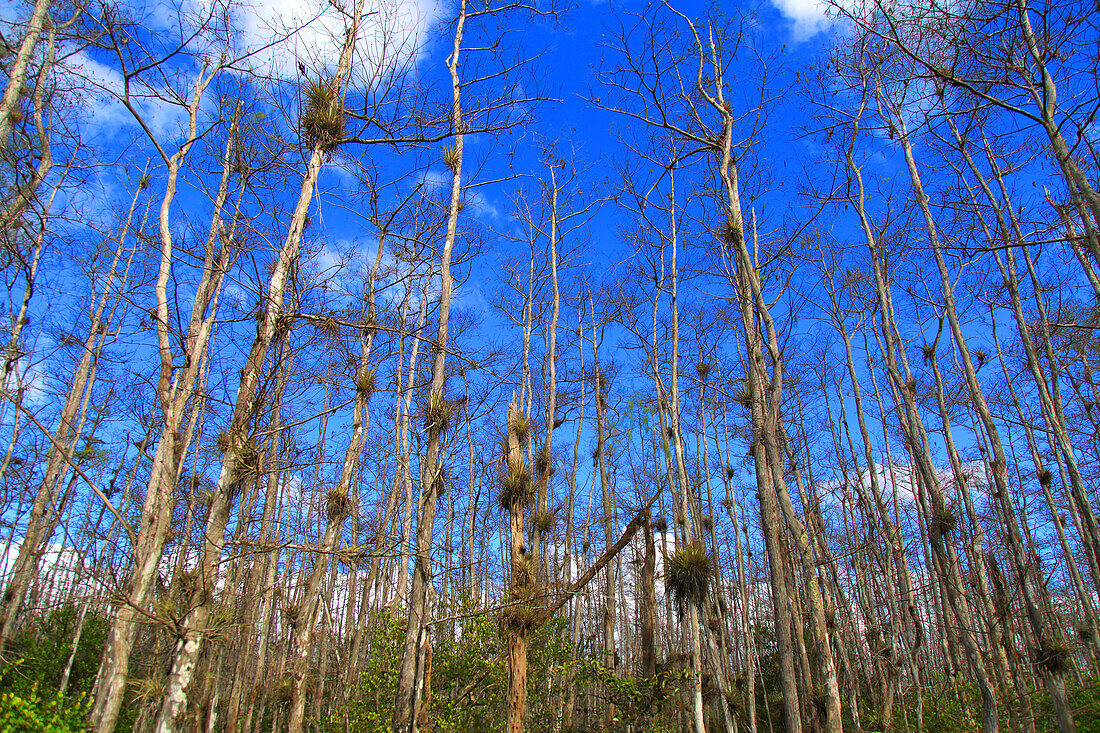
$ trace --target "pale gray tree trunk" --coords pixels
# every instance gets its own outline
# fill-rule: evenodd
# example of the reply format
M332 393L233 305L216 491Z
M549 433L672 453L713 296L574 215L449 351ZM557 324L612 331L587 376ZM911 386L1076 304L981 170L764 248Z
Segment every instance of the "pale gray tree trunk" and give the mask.
M461 0L456 22L452 50L447 60L452 96L451 128L454 132L453 156L450 165L452 176L446 233L440 255L440 292L438 298L437 332L433 345L433 358L427 402L438 412L426 427L426 443L420 466L420 498L416 532L415 556L408 608L408 619L397 688L392 725L395 732L417 733L417 696L423 671L420 666L430 613L428 602L432 581L431 548L439 492L442 487L440 454L443 431L447 426L442 419L448 407L445 394L445 367L453 278L451 272L451 263L461 205L464 128L459 68L466 18L466 0Z
M232 227L227 232L220 216L228 195L237 121L236 114L229 134L211 228L207 240L202 275L194 298L184 349L183 367L178 368L170 341L168 284L173 260L173 241L170 225L170 214L183 161L198 138L198 111L205 91L221 67L202 70L195 84L189 107L189 137L168 162L167 190L161 202L159 227L161 254L156 290L157 303L155 325L160 363L157 396L163 420L147 488L131 573L111 627L93 693L94 703L89 718L96 733L113 733L124 696L129 672L130 655L167 538L180 465L179 457L184 455L192 434L180 432L209 343L221 288L231 256Z
M289 316L283 310L284 297L292 271L297 267L304 228L319 174L329 150L336 141L314 139L288 233L274 263L266 294L259 306L257 330L241 374L230 423L224 433L226 449L206 521L200 566L200 580L191 601L191 606L182 623L164 698L155 727L156 733L172 733L176 728L177 718L187 703L187 689L194 674L215 598L216 579L225 541L225 531L232 505L243 481L257 471L258 449L248 434L250 424L259 410L257 394L267 354L281 326ZM328 82L335 105L334 114L342 114L346 80L350 72L364 1L358 1L345 34L336 73Z

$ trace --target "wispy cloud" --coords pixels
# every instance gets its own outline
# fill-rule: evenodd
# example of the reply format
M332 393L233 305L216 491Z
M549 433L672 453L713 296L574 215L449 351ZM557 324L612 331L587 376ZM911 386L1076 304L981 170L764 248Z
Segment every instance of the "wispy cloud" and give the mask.
M777 8L784 17L793 22L793 34L796 41L801 41L809 39L818 33L828 29L835 20L826 13L828 5L820 0L772 0L773 5Z
M299 62L313 69L333 70L339 58L341 42L349 19L353 0L342 3L323 2L319 0L252 0L237 6L233 14L241 51L252 53L247 62L255 71L275 77L288 78L296 75ZM440 10L435 0L398 0L394 2L367 0L357 46L358 64L372 66L404 60L418 52L420 38L437 18Z

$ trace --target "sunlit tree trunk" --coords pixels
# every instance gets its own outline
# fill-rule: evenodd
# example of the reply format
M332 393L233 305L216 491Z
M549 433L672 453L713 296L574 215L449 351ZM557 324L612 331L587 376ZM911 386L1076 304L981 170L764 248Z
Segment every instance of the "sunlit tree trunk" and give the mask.
M315 628L321 582L329 568L329 563L336 564L335 553L348 515L355 510L351 500L351 487L357 473L366 433L369 428L368 403L375 389L375 373L371 366L371 348L373 341L373 330L368 329L366 334L360 329L360 360L355 376L355 394L350 438L337 484L328 491L326 497L327 525L317 549L317 556L303 592L293 634L296 656L292 671L292 695L286 728L289 733L302 733L306 700L306 689L313 652ZM380 241L379 254L375 264L375 272L380 261L382 245ZM368 315L374 311L368 306Z
M69 463L83 434L83 426L94 386L99 354L105 342L120 300L117 295L109 312L105 313L118 277L120 289L125 287L135 250L124 256L127 236L140 193L135 191L129 210L120 228L112 261L102 281L102 292L91 308L88 334L83 341L79 360L74 368L53 440L62 448L55 448L50 452L43 477L38 489L0 607L0 652L5 648L20 616L25 596L38 567L38 562L57 526L66 501L59 501L59 490L69 470Z
M882 349L891 384L902 410L901 428L909 450L919 489L918 498L926 502L924 507L929 523L929 539L943 595L944 604L955 627L982 696L983 712L983 730L987 733L995 733L999 727L996 692L990 679L972 625L972 614L960 576L956 550L947 538L953 524L935 469L927 450L927 435L916 404L916 380L912 376L895 332L892 302L883 268L883 257L864 205L864 196L861 169L855 164L852 152L858 123L857 115L852 140L845 153L848 172L857 189L852 204L860 221L870 253L874 270L875 288L881 317Z
M225 451L207 517L199 567L200 581L181 627L164 698L155 728L158 733L176 731L177 718L187 703L187 690L194 673L215 599L216 580L225 542L225 532L232 506L240 490L241 482L257 471L258 449L248 431L261 406L256 398L267 355L277 333L291 316L283 311L284 298L293 269L298 265L303 232L319 174L329 151L338 141L319 137L313 140L301 187L286 237L273 265L265 296L259 306L256 333L241 373L230 422L223 434ZM354 7L334 76L326 82L330 91L328 113L341 115L346 81L350 71L355 44L359 36L364 0L359 0Z
M212 224L206 242L202 274L193 302L189 325L184 342L183 366L177 368L170 338L168 285L174 260L170 216L181 166L198 136L198 111L205 91L219 69L203 69L194 87L189 106L189 137L168 162L167 188L160 207L159 226L161 252L156 290L156 311L155 326L160 364L157 386L157 397L163 421L144 500L131 573L111 627L93 693L94 701L89 717L96 733L113 733L127 685L132 648L169 531L181 461L191 438L191 428L181 432L209 343L223 282L232 254L233 226L226 228L220 216L227 199L235 149L238 115L234 115L226 146Z
M431 549L439 491L442 487L441 443L450 407L445 394L445 363L453 282L451 263L461 205L464 134L463 114L459 68L464 29L467 18L465 0L461 1L456 21L452 48L447 63L451 84L451 128L454 132L453 150L448 164L452 173L447 225L440 255L440 290L438 298L437 332L433 345L433 355L429 388L425 447L420 462L420 498L416 530L415 553L405 636L396 694L392 725L395 732L417 733L418 725L416 718L417 696L423 672L421 664L431 610L428 604L432 580Z

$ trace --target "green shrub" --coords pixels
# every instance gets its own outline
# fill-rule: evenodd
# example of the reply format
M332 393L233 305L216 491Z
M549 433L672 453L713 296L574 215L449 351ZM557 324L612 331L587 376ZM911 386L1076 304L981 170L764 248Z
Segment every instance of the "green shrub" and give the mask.
M435 628L431 660L431 701L422 711L421 729L435 733L475 733L501 729L506 712L507 667L503 652L504 645L495 613L486 612L468 600L459 600L441 614L461 619L453 628L440 625ZM386 733L390 731L405 632L404 619L386 615L375 619L365 639L367 662L346 707L332 712L320 728L327 733ZM553 675L570 674L577 668L566 624L556 618L528 636L528 706L530 730L549 730L552 726L552 700L548 694Z
M0 733L25 733L29 731L37 731L43 733L76 733L89 730L83 720L86 712L82 697L67 704L60 696L49 699L39 697L36 685L24 694L18 694L10 692L0 693Z
M72 651L72 643L79 617L77 609L71 604L32 617L13 638L8 649L11 656L23 659L20 664L7 667L0 677L0 691L24 693L34 686L51 692L59 689L64 671ZM103 617L89 612L85 617L84 626L70 675L68 690L70 695L89 692L97 671L107 631L107 622Z

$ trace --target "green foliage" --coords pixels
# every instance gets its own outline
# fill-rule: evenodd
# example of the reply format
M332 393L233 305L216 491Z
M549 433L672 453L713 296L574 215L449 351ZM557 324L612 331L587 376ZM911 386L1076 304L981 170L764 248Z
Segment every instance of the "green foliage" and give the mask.
M934 730L946 733L978 733L981 729L981 699L977 686L967 680L946 684L934 684L924 690L922 696L925 730ZM1069 698L1078 732L1100 733L1100 677L1087 677L1080 686L1067 679ZM1035 733L1056 733L1058 728L1052 704L1044 688L1031 693L1031 701ZM906 717L911 721L916 721L915 696L907 693L894 714L895 723ZM867 700L864 709L863 729L868 732L881 730L881 710L876 710ZM1016 700L1001 699L999 703L999 716L1002 729L1007 730L1011 727L1010 705L1016 705L1019 716L1023 714L1022 705Z
M431 698L421 718L421 730L446 733L486 732L502 728L506 710L507 671L503 642L495 613L479 608L471 600L459 600L440 614L457 618L454 624L441 624L434 628L431 661ZM334 711L320 726L325 733L389 733L405 631L404 620L388 615L375 618L367 640L367 660L359 682L345 709ZM530 634L528 664L529 730L549 730L552 726L551 680L555 677L565 679L579 669L569 642L567 625L556 618Z
M947 731L954 733L978 733L981 729L981 698L976 685L966 682L955 682L939 689L924 691L924 729Z
M0 691L28 694L31 689L58 690L72 649L72 644L79 618L78 610L71 604L32 618L14 637L9 648L11 654L23 660L21 664L8 666L0 677ZM89 691L97 671L107 631L107 621L101 616L88 612L71 671L68 690L70 695Z
M652 678L620 676L592 660L580 660L580 671L574 684L592 684L600 691L599 695L616 705L616 730L621 726L626 729L656 733L671 733L677 730L675 712L676 707L682 705L681 693L685 691L690 681L690 674L685 667L672 664L659 665Z
M344 717L348 716L349 724L347 729L355 733L382 733L389 730L395 696L404 635L404 629L399 619L386 615L377 619L366 630L366 662L360 677L360 682L350 699L346 709L334 714L322 724L322 730L333 733L345 730Z
M1100 677L1092 676L1085 679L1082 685L1067 683L1070 704L1073 710L1075 722L1079 733L1100 733ZM1045 695L1037 695L1034 704L1037 733L1055 733L1058 729L1050 699Z
M101 464L107 459L108 453L104 450L98 447L103 441L93 437L86 437L82 448L74 453L72 457L77 463L84 464Z
M318 146L323 152L332 149L339 141L343 134L345 121L341 98L335 80L318 80L308 84L304 90L304 101L301 117L302 134L310 146Z
M37 686L33 686L27 693L19 694L8 692L0 694L0 733L24 733L28 731L37 731L43 733L75 733L89 730L83 721L86 710L82 697L67 703L59 695L49 700L38 695Z

